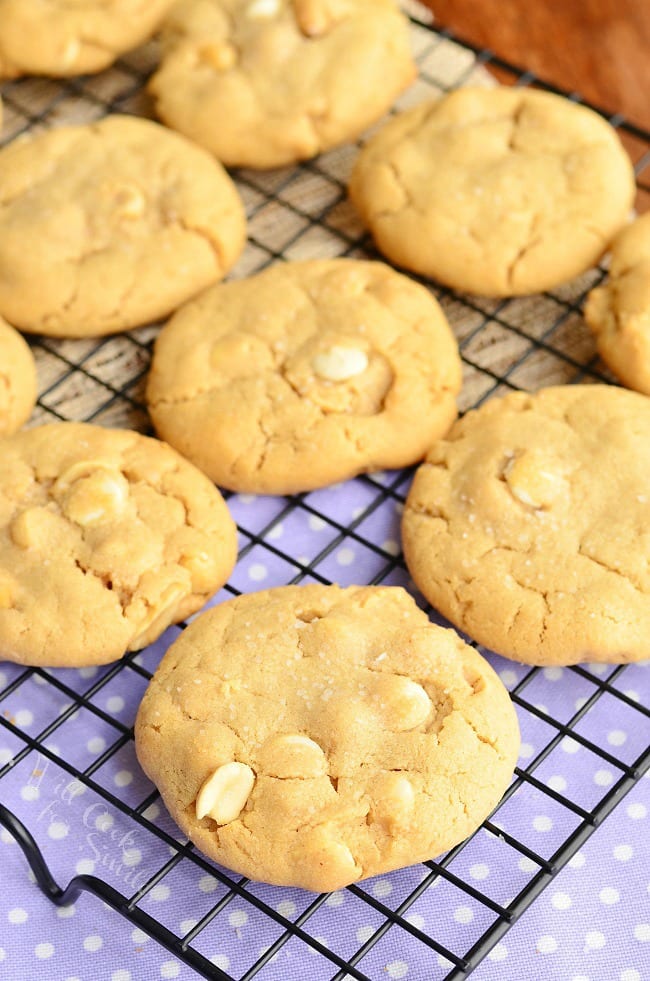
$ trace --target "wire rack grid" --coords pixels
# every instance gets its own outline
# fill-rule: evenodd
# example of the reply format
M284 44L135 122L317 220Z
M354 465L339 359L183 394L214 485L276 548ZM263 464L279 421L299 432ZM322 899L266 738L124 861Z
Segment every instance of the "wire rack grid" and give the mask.
M182 628L174 627L150 648L102 669L47 670L3 664L0 673L0 797L35 835L20 838L37 880L55 902L69 901L83 888L93 893L207 979L286 979L302 950L312 952L310 979L382 979L396 952L424 966L408 975L429 980L466 978L650 766L650 715L639 694L648 679L641 666L586 666L543 670L507 662L487 652L517 705L523 739L522 754L512 783L498 809L471 838L437 860L350 887L344 893L319 896L252 883L206 861L178 832L135 762L131 732L137 704L163 651ZM216 600L263 586L312 582L410 584L399 547L399 517L412 473L401 471L360 477L346 485L284 499L227 495L241 535L239 560L231 580ZM613 381L597 358L579 309L587 291L605 275L602 267L542 296L495 301L432 287L457 335L464 363L462 411L513 388L534 389L546 384ZM264 173L240 171L235 176L249 215L249 243L234 275L249 275L275 260L330 256L377 257L346 197L345 184L357 147L349 145L296 168ZM31 424L70 419L150 431L142 397L156 325L98 341L31 338L40 378L40 399ZM62 122L88 121L114 111L151 114L143 86L156 60L155 45L148 45L97 77L56 83L38 78L4 85L5 122L1 141ZM518 85L540 84L530 75L413 21L411 36L421 75L396 108L467 83L490 84L486 66L502 81ZM637 169L640 211L650 202L650 135L613 117ZM579 753L583 773L609 769L610 783L586 781L578 793L550 779L563 755ZM61 861L57 845L63 835L80 841L75 867ZM531 815L543 813L553 829L541 839L531 825ZM449 912L460 901L473 912L460 930ZM626 733L624 744L607 738L612 718ZM255 942L236 943L233 935L245 922ZM63 882L77 875L68 891L59 890L44 861ZM3 808L0 821L20 837L20 828Z

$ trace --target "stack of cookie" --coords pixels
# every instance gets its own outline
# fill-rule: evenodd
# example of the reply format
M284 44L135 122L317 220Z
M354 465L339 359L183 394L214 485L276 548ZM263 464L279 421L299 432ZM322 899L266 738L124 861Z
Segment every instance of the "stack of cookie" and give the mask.
M406 504L403 532L406 561L420 590L458 629L506 656L532 663L570 663L587 658L622 661L649 656L648 538L650 409L644 396L602 386L555 389L493 401L454 425L462 370L454 334L426 287L383 263L341 259L277 264L252 278L223 284L246 240L244 208L224 166L285 167L358 137L415 77L406 23L392 0L119 0L79 5L0 0L0 78L32 73L63 76L100 70L162 25L162 62L149 83L161 124L120 115L17 140L0 152L0 316L0 495L0 654L19 663L65 666L107 663L146 645L197 610L228 579L236 558L235 527L215 483L228 490L273 494L299 493L380 469L421 464ZM507 693L487 663L452 631L433 626L404 591L392 588L286 587L228 601L198 618L163 657L135 724L138 755L182 829L208 854L232 869L279 884L326 890L432 856L472 833L498 801L511 777L518 749L517 719ZM461 91L394 117L364 146L352 174L349 194L383 254L394 264L459 290L504 297L548 289L594 266L617 234L610 286L594 292L586 312L621 378L649 393L648 225L623 229L635 194L632 167L614 131L597 114L548 93L497 88ZM57 337L99 337L172 316L157 339L147 391L151 422L169 445L128 431L65 422L18 433L36 399L30 350L14 329ZM646 357L645 365L626 377L621 343Z

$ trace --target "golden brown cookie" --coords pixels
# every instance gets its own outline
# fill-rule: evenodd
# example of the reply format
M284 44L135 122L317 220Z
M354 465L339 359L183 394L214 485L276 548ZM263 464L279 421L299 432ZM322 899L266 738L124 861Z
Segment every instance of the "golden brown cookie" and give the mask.
M35 363L30 348L18 332L0 318L0 437L9 436L21 427L29 418L37 397L37 380Z
M382 252L393 262L460 290L495 296L525 294L552 288L593 266L626 220L635 195L634 169L614 129L595 112L552 94L530 89L500 87L459 90L440 100L420 105L392 119L370 140L359 156L350 180L350 196Z
M585 304L585 317L596 338L598 350L603 360L626 386L650 396L650 212L624 229L613 242L609 279L606 284L591 291Z
M24 664L67 667L107 663L154 641L167 626L195 612L226 579L234 564L236 553L235 527L221 496L207 478L165 444L128 430L113 430L77 423L58 423L23 432L0 443L0 658Z
M185 0L174 7L167 22L163 60L150 85L160 119L212 151L223 163L258 168L276 167L304 159L352 139L384 113L398 95L415 77L415 67L410 54L407 22L393 0Z
M602 385L550 387L533 395L518 392L492 400L457 422L446 439L435 443L416 475L405 506L402 531L405 557L414 580L428 600L454 624L482 644L510 658L531 664L567 665L582 661L630 662L650 657L650 400L635 393Z
M239 195L224 169L207 152L156 123L130 116L113 115L90 125L58 128L33 137L18 139L0 151L0 314L20 329L58 336L96 336L123 330L164 317L199 291L220 279L236 260L245 242L245 219Z
M433 440L446 432L456 416L455 397L460 387L461 371L456 342L438 305L426 289L380 263L340 259L278 264L247 280L224 284L206 292L179 311L158 336L147 391L149 410L158 433L222 486L243 492L292 493L330 484L367 471L403 466L421 459Z
M49 0L0 0L0 78L12 78L22 75L46 75L63 77L98 72L112 64L119 55L141 44L153 34L174 0Z
M519 746L517 719L508 694L487 662L452 631L433 625L404 590L394 587L296 586L240 596L201 615L168 650L145 693L135 725L136 748L141 765L159 789L174 820L205 854L236 872L271 883L321 891L337 889L357 880L437 856L473 832L498 802L511 777Z

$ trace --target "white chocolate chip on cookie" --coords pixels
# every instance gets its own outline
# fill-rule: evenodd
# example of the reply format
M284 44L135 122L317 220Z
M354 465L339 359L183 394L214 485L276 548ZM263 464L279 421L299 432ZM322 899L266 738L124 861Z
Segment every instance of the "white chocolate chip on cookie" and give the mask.
M280 4L279 0L252 0L246 9L246 14L249 19L254 20L266 20L277 16L280 10Z
M129 496L129 487L126 479L119 471L99 469L85 477L76 480L64 496L61 509L68 518L83 527L114 518L124 510Z
M224 825L236 820L246 804L255 783L255 774L249 766L240 762L231 762L221 766L204 782L196 799L196 815L199 820L207 816L211 817L218 825Z
M336 345L315 355L312 361L312 366L315 373L326 381L343 381L362 373L368 368L368 357L362 349Z
M506 464L503 471L504 478L513 495L522 503L536 509L547 509L566 487L564 479L557 473L545 466L542 457L534 452L525 451L519 455L511 457Z
M296 733L291 733L274 737L264 746L261 758L265 772L279 778L291 778L314 779L327 774L327 759L321 747L313 740L306 736Z

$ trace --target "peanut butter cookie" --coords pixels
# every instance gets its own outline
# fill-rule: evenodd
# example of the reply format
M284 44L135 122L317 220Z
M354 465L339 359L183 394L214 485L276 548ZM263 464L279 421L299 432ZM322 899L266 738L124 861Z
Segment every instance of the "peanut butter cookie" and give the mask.
M224 603L196 619L166 653L145 694L135 725L136 748L141 765L157 786L174 820L205 854L238 873L271 883L322 891L338 889L360 879L437 856L474 831L499 800L512 775L519 744L518 722L507 692L487 662L452 631L433 625L404 590L394 587L295 586L245 595Z
M226 164L265 168L289 164L353 139L387 110L396 97L415 78L415 67L410 54L407 22L393 0L185 0L172 10L166 27L162 63L150 84L158 115L164 122L205 146Z
M650 396L650 212L634 222L620 233L613 243L609 279L606 284L591 291L585 305L585 317L596 338L598 350L603 360L626 386Z
M0 314L19 329L57 336L95 336L121 331L165 316L196 293L220 279L237 259L245 241L245 219L239 195L224 169L205 151L154 122L116 114L91 125L58 128L30 138L20 138L0 151Z
M445 433L456 416L455 397L460 387L461 371L456 342L436 301L426 289L382 264L342 259L278 264L247 280L220 285L187 304L163 329L157 341L147 392L150 413L158 433L221 485L242 492L293 493L331 484L362 472L406 465L421 459L435 438Z
M27 421L35 404L37 393L37 380L35 363L30 348L21 336L7 323L0 319L0 437L11 435Z
M155 640L167 626L195 612L226 579L234 564L236 552L235 528L222 497L206 477L166 445L134 432L74 423L58 423L22 432L0 443L0 657L23 664L70 667L108 663Z
M153 34L174 0L73 0L0 0L0 78L12 78L22 75L45 75L63 77L98 72L112 64L119 55L141 44Z
M551 288L593 267L626 220L635 195L633 167L614 129L595 112L561 97L529 88L461 89L440 100L423 104L392 119L370 140L358 158L350 182L350 196L382 252L396 264L430 277L459 290L494 296L527 294Z
M418 470L406 502L402 528L405 557L416 584L438 610L477 641L512 659L532 664L567 665L582 661L629 662L650 657L650 400L638 394L603 385L550 387L535 394L516 393L490 401L457 422L445 440L437 441Z

